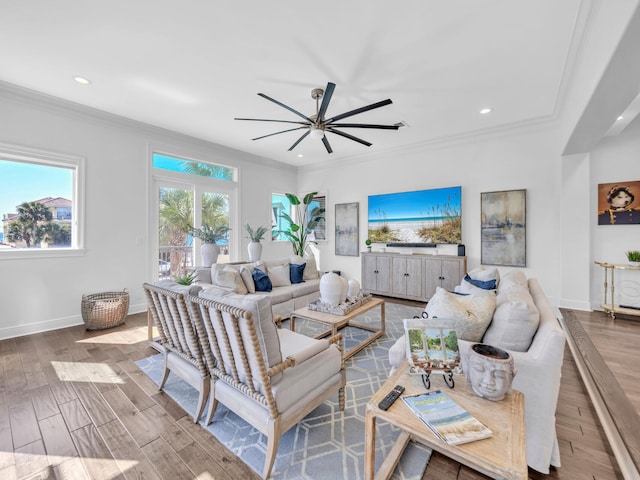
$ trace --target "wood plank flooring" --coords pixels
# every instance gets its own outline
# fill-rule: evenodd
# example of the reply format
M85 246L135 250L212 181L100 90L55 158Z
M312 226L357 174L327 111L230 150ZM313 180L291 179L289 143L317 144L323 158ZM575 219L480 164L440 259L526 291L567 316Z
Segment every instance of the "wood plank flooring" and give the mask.
M0 341L0 478L8 480L83 479L106 480L119 479L259 479L258 475L232 454L202 427L195 425L184 411L137 368L134 362L155 352L147 345L146 314L130 315L125 324L109 330L88 332L82 326ZM563 466L546 476L530 471L531 479L617 479L621 476L571 356L567 348L557 418L557 425ZM604 356L635 403L638 399L637 372L624 367L634 362L634 353L631 349ZM640 322L622 325L620 318L610 322L603 321L603 314L586 314L587 330L596 329L598 339L616 339L620 335L640 335ZM434 455L423 479L477 479L486 478L439 455Z

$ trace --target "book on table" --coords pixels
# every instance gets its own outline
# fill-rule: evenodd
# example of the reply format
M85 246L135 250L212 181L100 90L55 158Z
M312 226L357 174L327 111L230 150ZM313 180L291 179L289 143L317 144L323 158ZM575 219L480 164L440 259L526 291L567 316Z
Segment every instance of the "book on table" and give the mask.
M403 396L403 400L422 421L432 430L434 434L448 444L455 445L466 443L490 437L492 433L490 429L440 390L418 394Z

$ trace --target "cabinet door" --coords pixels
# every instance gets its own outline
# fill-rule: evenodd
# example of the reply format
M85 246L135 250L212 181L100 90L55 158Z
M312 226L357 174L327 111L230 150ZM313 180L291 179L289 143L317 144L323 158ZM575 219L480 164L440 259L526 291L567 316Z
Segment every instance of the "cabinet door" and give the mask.
M377 291L383 294L391 294L391 257L388 255L381 255L377 257Z
M362 273L361 278L363 291L364 290L368 292L377 291L377 274L375 273L377 269L377 257L374 255L370 255L366 254L362 256Z
M421 258L406 258L406 290L405 292L407 296L419 299L423 299L422 290L422 284L423 276L422 271L423 262Z
M423 277L424 281L424 296L427 301L434 295L437 287L441 285L441 267L442 263L439 258L424 258L424 273Z
M407 259L402 257L393 257L391 264L392 265L391 272L391 290L392 294L402 296L406 295L407 275Z
M456 286L460 284L465 272L464 271L463 262L458 258L451 259L442 259L442 267L441 271L442 281L441 287L452 292Z

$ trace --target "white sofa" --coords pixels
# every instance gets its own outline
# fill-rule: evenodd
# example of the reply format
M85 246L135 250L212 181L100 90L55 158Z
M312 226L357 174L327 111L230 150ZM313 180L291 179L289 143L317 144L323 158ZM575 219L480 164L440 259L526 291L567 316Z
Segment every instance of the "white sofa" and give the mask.
M242 276L247 291L246 295L265 295L270 298L274 317L289 318L291 313L295 310L304 307L320 298L319 286L320 282L320 276L316 267L314 258L304 258L297 256L290 256L281 258L250 263L246 262L241 262L230 264L214 264L214 269L228 266L240 271L243 266L251 270L259 268L267 273L273 283L271 292L263 291L257 291L253 292L250 283L251 279L246 276ZM215 289L245 293L227 282L217 282L216 278L212 278L212 268L197 267L198 274L196 284L201 286L205 289L209 289L209 295L215 295ZM298 265L305 262L302 283L287 284L278 273L283 271L282 266L293 264Z
M560 467L560 458L555 426L555 415L561 379L561 371L564 355L565 335L553 310L536 278L526 280L528 289L539 315L539 323L532 340L526 351L513 351L494 342L494 345L507 350L513 355L517 373L513 381L513 388L522 392L525 397L526 444L527 462L532 469L542 473L549 473L549 465ZM393 368L399 366L406 356L404 335L389 350L389 360ZM500 283L497 288L498 297L510 294L506 289L514 287L508 282ZM458 340L462 359L472 344L477 342ZM497 333L493 331L491 336L494 340Z

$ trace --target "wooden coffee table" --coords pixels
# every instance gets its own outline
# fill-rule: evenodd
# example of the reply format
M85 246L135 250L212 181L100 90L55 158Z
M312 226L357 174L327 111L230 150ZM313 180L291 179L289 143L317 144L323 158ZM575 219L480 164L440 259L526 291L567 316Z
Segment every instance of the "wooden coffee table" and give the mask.
M295 319L302 319L321 323L332 328L317 335L316 338L321 338L331 334L334 335L341 329L348 326L370 331L374 333L354 347L344 353L344 359L350 358L385 333L385 307L384 300L377 298L373 298L354 310L345 315L338 315L311 310L306 307L296 310L290 314L290 329L295 331ZM381 320L380 327L354 322L354 319L376 307L380 307Z
M524 395L516 390L499 402L486 400L474 394L468 382L461 376L455 376L455 388L449 389L438 375L433 375L431 390L440 389L492 430L493 434L490 438L455 446L449 445L437 438L400 398L386 411L380 410L377 405L394 386L399 384L407 388L402 395L408 395L426 392L419 375L408 375L409 364L405 361L372 398L368 403L366 409L365 442L365 480L373 480L375 464L375 441L376 419L380 419L398 427L402 430L399 436L375 477L377 479L389 479L410 439L415 440L444 455L468 467L495 479L527 480L528 476L524 415Z

